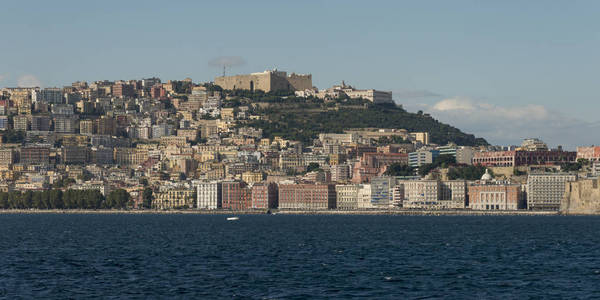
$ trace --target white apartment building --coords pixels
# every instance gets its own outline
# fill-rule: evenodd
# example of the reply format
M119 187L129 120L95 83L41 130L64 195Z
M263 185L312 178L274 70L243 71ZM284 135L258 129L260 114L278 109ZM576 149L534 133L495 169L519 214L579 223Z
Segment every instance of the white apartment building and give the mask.
M221 182L203 182L197 184L197 209L216 209L221 207Z
M435 151L429 150L420 150L418 151L412 152L408 154L408 161L409 166L414 167L418 167L425 164L431 164L439 152L436 149Z
M371 201L371 184L347 184L345 185L336 185L336 193L337 201L336 205L337 209L346 210L364 209L373 208Z
M374 207L371 200L372 196L371 189L371 185L369 184L361 184L360 186L359 184L358 195L358 208L361 209L367 209L372 208Z
M323 133L319 134L319 140L320 140L322 144L335 144L333 145L345 144L356 143L358 140L358 134L354 133L341 133L343 134L335 133Z

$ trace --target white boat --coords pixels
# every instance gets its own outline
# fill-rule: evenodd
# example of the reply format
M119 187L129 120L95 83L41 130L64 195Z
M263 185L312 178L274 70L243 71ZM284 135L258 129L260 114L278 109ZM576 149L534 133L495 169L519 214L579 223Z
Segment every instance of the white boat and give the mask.
M227 220L230 221L239 220L239 217L228 217Z

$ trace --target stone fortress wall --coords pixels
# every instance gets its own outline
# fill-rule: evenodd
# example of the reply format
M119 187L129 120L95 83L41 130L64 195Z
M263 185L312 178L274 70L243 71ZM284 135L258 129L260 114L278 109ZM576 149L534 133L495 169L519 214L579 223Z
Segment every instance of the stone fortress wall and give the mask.
M250 90L261 90L266 92L277 91L292 91L303 90L312 88L312 75L306 74L308 75L291 73L289 75L285 72L274 70L265 71L265 72L240 75L215 77L215 84L220 86L224 89L231 90L237 89Z
M565 193L561 203L560 212L568 214L595 214L600 213L600 189L598 185L598 179L582 179L575 181L567 182L565 188Z

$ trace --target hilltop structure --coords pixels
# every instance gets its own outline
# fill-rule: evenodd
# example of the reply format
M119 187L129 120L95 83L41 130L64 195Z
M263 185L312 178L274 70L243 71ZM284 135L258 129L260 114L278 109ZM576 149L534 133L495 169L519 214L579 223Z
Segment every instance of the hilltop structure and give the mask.
M227 90L236 90L236 89L253 91L257 90L261 90L265 92L282 91L297 91L301 90L312 89L312 74L298 74L292 73L288 75L285 71L275 70L267 70L263 72L254 73L242 75L226 76L215 77L215 84Z
M381 91L373 89L367 89L363 90L357 89L350 85L347 85L343 80L341 85L335 85L328 89L322 90L318 90L315 88L305 89L296 91L296 96L303 97L307 97L312 96L321 99L334 99L342 97L347 97L351 99L357 99L361 98L377 104L382 103L393 103L392 95L392 91Z

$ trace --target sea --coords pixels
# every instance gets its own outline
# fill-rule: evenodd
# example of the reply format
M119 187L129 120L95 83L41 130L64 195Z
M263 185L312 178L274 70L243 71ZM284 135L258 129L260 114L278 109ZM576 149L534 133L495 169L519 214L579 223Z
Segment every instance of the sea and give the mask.
M600 298L600 216L420 216L372 215L238 215L239 221L227 221L228 215L173 214L0 214L0 298L80 299L84 298L267 299L447 299Z

